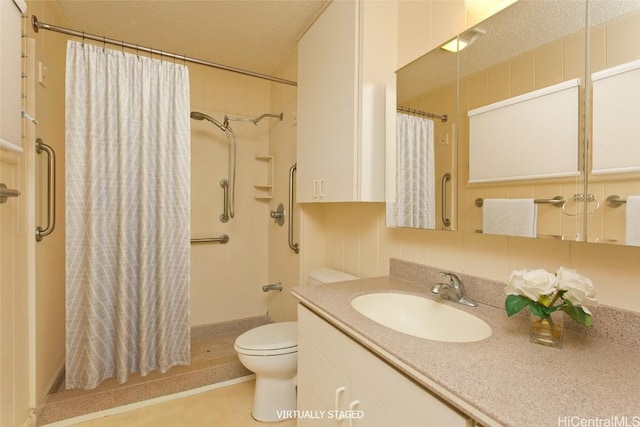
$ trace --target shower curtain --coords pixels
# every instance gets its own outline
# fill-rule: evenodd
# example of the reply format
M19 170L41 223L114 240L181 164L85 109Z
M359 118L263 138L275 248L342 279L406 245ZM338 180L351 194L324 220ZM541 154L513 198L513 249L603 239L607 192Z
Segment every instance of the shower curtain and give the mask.
M189 309L190 245L190 159L189 79L187 66L148 58L69 40L67 48L66 104L66 388L93 389L105 378L115 377L122 384L134 371L144 376L154 369L165 373L171 366L190 364L190 313Z
M433 120L397 112L396 137L396 202L387 203L387 222L389 226L424 228L435 229L435 172L434 149L434 124Z

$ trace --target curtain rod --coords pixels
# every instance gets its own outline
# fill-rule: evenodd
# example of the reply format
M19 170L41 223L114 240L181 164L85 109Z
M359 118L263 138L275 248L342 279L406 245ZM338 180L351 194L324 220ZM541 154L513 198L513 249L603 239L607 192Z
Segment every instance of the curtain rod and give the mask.
M180 60L206 66L224 70L271 81L277 83L285 84L293 86L297 86L297 82L229 66L186 56L162 51L151 48L145 47L122 41L108 38L103 36L99 36L38 21L37 17L33 15L31 20L33 29L36 33L41 29L52 31L102 43L118 46L139 52L143 52L159 56L172 57L176 60Z
M448 114L439 115L432 113L414 109L412 108L401 106L397 106L396 110L401 112L422 116L432 118L440 119L443 123L447 122L448 118Z

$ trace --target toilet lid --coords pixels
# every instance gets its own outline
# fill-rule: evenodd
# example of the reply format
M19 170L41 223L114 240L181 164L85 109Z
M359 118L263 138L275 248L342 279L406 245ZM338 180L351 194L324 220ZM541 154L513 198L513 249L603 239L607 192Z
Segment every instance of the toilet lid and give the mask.
M238 337L235 342L235 347L237 351L247 350L253 353L257 351L270 352L277 350L291 349L297 346L297 322L279 322L265 325L249 330Z

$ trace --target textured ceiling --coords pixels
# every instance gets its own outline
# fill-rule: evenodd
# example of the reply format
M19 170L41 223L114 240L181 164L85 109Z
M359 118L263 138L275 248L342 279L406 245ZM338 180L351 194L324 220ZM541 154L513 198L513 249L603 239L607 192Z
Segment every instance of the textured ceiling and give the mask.
M323 8L328 0L119 0L58 0L69 28L130 43L270 75L295 49L298 39Z
M398 71L397 96L399 104L408 104L419 94L423 94L455 81L458 67L460 76L464 77L560 38L578 32L584 32L586 11L586 3L575 1L554 1L520 0L475 26L487 33L479 38L471 45L460 52L459 56L437 48ZM602 0L590 2L590 26L595 27L629 13L640 11L640 0ZM460 37L465 38L466 31Z

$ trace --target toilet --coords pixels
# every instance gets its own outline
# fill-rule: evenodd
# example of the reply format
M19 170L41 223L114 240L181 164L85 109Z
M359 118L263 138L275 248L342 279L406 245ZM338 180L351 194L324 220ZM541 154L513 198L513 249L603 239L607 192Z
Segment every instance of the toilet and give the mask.
M296 409L296 386L295 382L297 371L297 322L280 322L260 326L244 333L237 338L234 345L241 363L249 370L254 372L256 376L252 417L258 421L271 422L283 420L282 414ZM358 279L358 277L339 271L328 269L319 269L311 272L309 279L311 285L335 282Z

